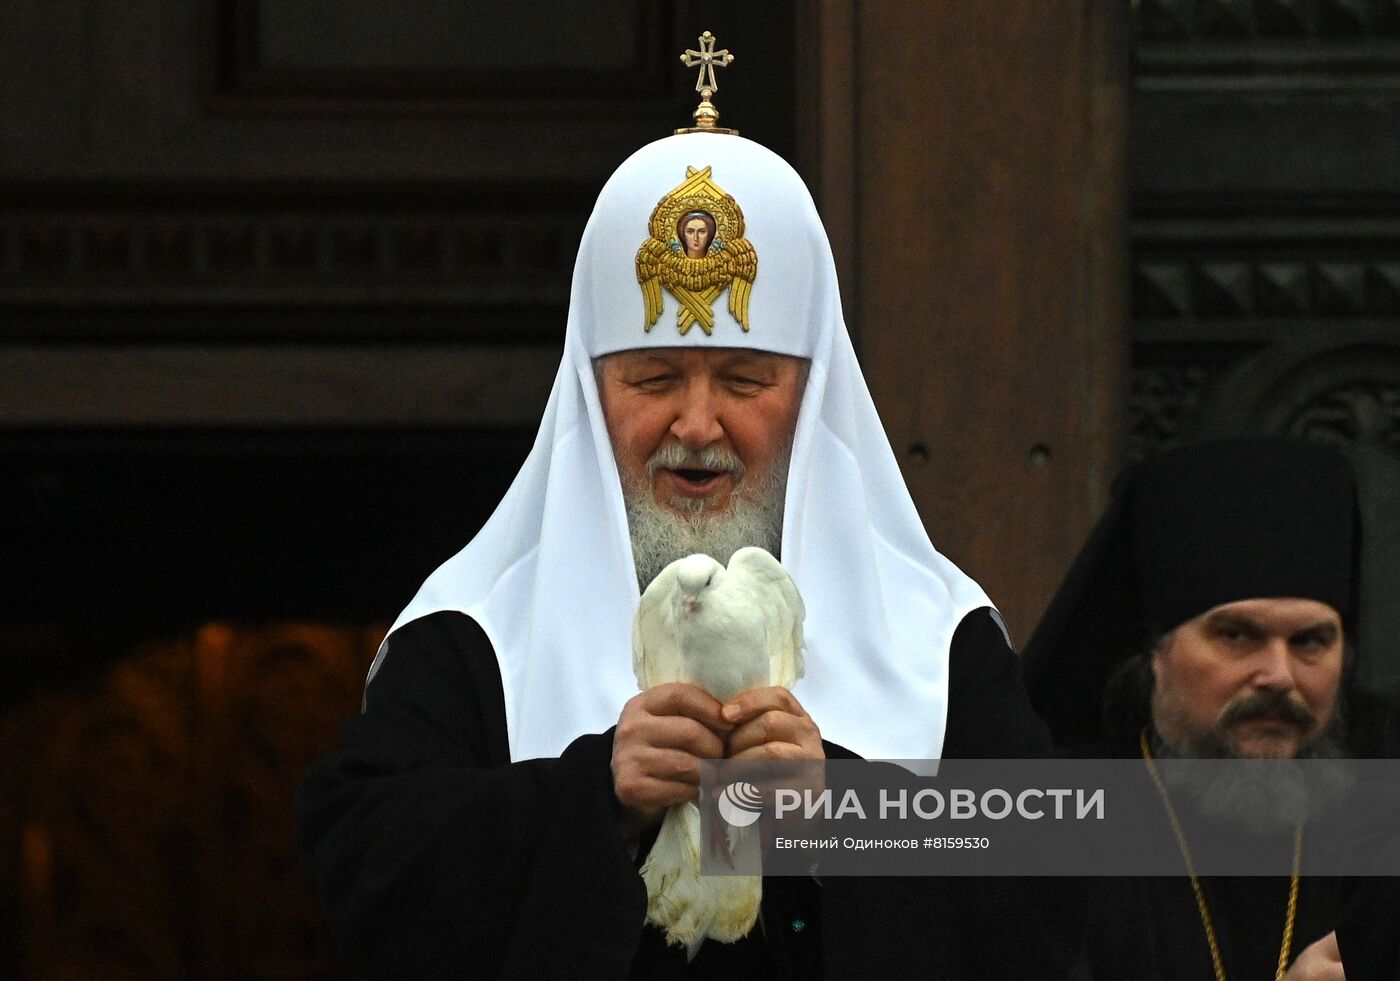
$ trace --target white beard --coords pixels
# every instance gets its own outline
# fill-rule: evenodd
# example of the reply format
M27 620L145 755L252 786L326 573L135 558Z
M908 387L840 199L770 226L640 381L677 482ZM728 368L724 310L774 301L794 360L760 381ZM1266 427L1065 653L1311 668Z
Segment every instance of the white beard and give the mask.
M741 486L746 470L735 455L714 449L691 455L674 445L657 451L648 462L645 486L623 486L634 561L640 586L644 589L669 563L694 553L703 553L726 565L735 551L746 546L759 546L777 557L780 553L788 451L784 451L763 481L752 487ZM659 467L678 467L688 464L700 469L727 470L734 476L735 489L724 511L711 511L709 499L677 499L673 503L677 510L658 503L652 493L652 478Z

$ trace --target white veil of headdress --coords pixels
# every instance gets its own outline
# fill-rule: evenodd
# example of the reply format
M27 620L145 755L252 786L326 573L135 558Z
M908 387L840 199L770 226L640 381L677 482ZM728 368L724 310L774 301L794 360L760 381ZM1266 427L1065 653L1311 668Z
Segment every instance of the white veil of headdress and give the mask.
M807 188L788 164L759 144L731 135L689 134L658 140L631 155L606 182L582 238L573 280L564 354L533 449L500 505L473 541L431 575L392 628L441 609L465 612L481 625L499 658L512 760L556 756L579 734L606 731L637 688L631 665L631 621L639 599L619 479L601 412L591 359L627 348L703 346L756 348L810 359L811 364L793 443L785 504L781 557L805 598L806 673L794 692L827 738L867 758L937 758L946 722L948 656L952 633L965 613L990 604L980 587L933 548L916 512L860 371L843 319L830 245ZM758 262L745 332L728 312L728 293L714 300L714 333L693 326L683 337L677 328L676 301L667 291L660 320L647 332L635 260L654 207L694 169L710 166L712 181L736 199ZM370 672L370 683L389 646L386 640Z

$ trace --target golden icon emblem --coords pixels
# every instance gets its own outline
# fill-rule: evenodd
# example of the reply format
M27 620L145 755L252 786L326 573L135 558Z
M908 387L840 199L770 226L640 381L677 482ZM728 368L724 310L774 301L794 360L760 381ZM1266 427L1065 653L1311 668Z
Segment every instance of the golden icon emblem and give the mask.
M758 257L751 243L744 238L744 216L734 198L711 180L711 166L700 169L687 167L687 180L660 199L649 220L649 236L636 255L636 269L645 304L645 330L649 332L660 317L663 307L663 288L678 300L677 325L682 336L697 324L709 336L714 328L713 302L728 288L730 312L746 333L749 329L748 302L757 271Z

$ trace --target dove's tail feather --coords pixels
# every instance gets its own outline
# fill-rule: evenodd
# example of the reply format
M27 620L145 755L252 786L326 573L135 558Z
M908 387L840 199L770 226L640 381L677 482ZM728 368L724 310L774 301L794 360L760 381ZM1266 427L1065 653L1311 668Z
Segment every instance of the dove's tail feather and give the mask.
M704 876L699 880L708 893L711 916L706 935L721 942L734 942L747 935L756 923L762 899L762 878L757 876Z
M761 901L761 878L756 876L700 876L700 815L696 805L687 803L671 807L666 814L656 840L641 870L648 896L647 919L665 931L668 942L686 947L693 953L705 937L732 943L749 933L756 921Z
M658 835L641 870L648 896L648 920L665 930L669 942L690 947L704 938L709 918L709 912L696 904L697 894L693 882L699 878L699 812L695 805L687 803L671 807L665 815Z

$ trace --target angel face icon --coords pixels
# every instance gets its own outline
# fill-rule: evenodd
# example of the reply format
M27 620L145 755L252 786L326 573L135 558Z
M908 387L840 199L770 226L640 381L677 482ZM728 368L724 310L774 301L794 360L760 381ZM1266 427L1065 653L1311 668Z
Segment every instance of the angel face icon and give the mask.
M702 211L692 211L682 216L677 224L678 240L682 249L688 258L699 259L705 256L714 237L716 222L712 215Z
M710 167L687 169L686 180L661 198L648 221L649 236L636 255L637 278L643 294L645 310L644 330L651 331L663 309L665 291L677 301L677 326L682 336L697 324L709 336L715 328L714 301L727 290L729 294L729 312L745 333L749 330L748 302L757 272L758 258L752 244L744 237L744 216L736 200L713 180Z

